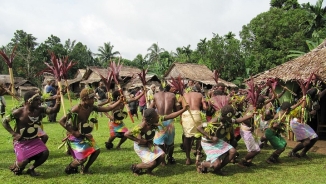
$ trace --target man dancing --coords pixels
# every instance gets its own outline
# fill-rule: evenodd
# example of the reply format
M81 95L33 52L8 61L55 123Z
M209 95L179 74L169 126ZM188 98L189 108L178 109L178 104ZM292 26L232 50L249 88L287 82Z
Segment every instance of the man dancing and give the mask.
M174 146L175 130L173 119L170 119L163 122L162 123L163 126L158 126L158 130L155 135L154 140L154 144L159 146L166 153L167 157L168 163L173 164L175 163L175 159L173 157ZM178 102L174 93L170 92L170 87L171 86L167 85L164 90L164 92L162 86L159 87L160 91L154 95L153 102L150 106L151 108L156 107L157 111L157 113L161 116L167 115L173 113L171 112L176 112L180 105L180 103ZM164 159L163 164L165 164L165 160Z
M185 136L184 141L184 146L186 154L186 165L190 165L192 163L190 158L191 146L193 140L196 133L198 133L197 128L201 123L201 109L205 110L207 109L207 105L203 96L199 91L200 91L200 85L198 84L193 87L193 91L184 94L183 98L189 105L189 110L184 112L182 115L182 124L184 136ZM196 148L197 156L198 158L200 154L200 141L198 137L196 144Z
M144 111L144 117L141 123L131 130L125 133L125 137L126 137L134 141L134 149L137 154L141 159L142 163L137 164L133 164L131 167L132 172L136 175L142 174L142 169L146 169L147 174L153 175L152 170L160 164L164 160L165 156L164 152L159 146L153 145L153 140L157 127L161 121L165 121L174 118L178 116L187 109L187 105L183 104L183 108L180 110L164 116L159 116L154 108L149 108Z
M35 168L43 164L47 159L49 155L49 151L38 135L40 127L39 126L42 114L45 113L49 114L58 112L60 108L60 98L57 97L56 102L53 108L49 107L41 107L41 98L37 92L31 91L27 91L24 96L24 105L13 111L12 114L4 118L2 123L5 129L12 135L13 139L13 143L16 156L16 160L14 164L9 168L16 175L21 175L23 171L27 164L33 160L36 161L28 168L27 173L32 176L38 176L40 173L35 172ZM16 121L16 126L14 130L12 128L9 123L12 119Z
M113 109L118 106L121 102L122 98L113 104L105 107L94 106L94 100L95 94L93 90L89 88L84 88L80 93L81 103L73 107L70 113L63 117L59 122L69 133L66 139L69 148L74 160L66 167L65 172L68 174L73 174L78 172L78 166L81 166L81 174L89 174L89 168L97 158L100 153L100 150L95 141L91 133L97 121L95 118L88 119L92 112L107 112ZM85 166L83 165L87 160L89 156L89 160Z

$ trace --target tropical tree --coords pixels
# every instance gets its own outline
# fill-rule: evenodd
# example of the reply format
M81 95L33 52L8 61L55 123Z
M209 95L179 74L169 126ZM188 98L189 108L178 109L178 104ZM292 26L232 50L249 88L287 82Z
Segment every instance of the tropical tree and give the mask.
M159 63L160 61L160 53L164 52L165 51L164 48L160 48L158 44L159 43L154 43L146 50L149 51L148 57L149 61L150 62L154 62Z
M114 45L110 45L112 44L110 42L106 42L105 44L104 42L104 46L100 46L98 49L99 53L95 54L95 56L99 57L99 59L101 63L102 66L106 66L108 64L106 63L117 56L115 55L119 55L121 53L118 51L113 51Z
M70 39L69 39L65 41L64 47L66 50L69 56L69 52L70 54L73 49L74 49L76 41L76 40L71 41Z
M135 67L139 68L144 69L148 68L149 66L148 67L149 64L147 60L147 54L144 58L142 54L138 54L136 57L136 58L133 59L132 62L133 63Z
M326 7L322 7L323 1L324 0L318 0L315 5L310 5L310 3L304 4L303 6L311 13L312 17L313 18L308 20L303 24L305 25L309 25L307 31L307 35L311 35L315 32L317 32L322 29L326 27Z
M38 66L36 61L35 60L34 52L36 47L38 44L35 37L31 34L26 33L22 30L18 30L14 33L14 37L12 38L10 43L8 44L7 49L11 50L17 45L16 53L15 62L13 63L14 73L16 76L20 76L28 79L32 79L35 72L36 66Z
M241 45L246 57L255 59L250 68L252 74L264 71L288 61L287 55L289 50L296 50L307 51L305 44L306 37L305 32L302 26L302 23L310 19L311 16L303 9L294 9L286 10L279 8L272 8L267 12L262 13L252 19L248 25L243 26L240 36L242 40Z
M300 6L297 0L271 0L270 4L271 6L272 7L277 8L281 8L285 10L295 9L300 7Z
M189 45L187 46L185 48L185 46L181 49L183 49L183 55L184 53L187 59L187 62L191 63L192 62L191 59L191 55L193 51L190 49L191 45Z

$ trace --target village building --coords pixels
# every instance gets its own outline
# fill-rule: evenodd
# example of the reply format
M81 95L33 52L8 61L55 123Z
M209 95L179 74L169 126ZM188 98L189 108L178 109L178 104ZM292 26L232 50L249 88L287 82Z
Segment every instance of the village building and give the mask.
M322 44L310 52L304 55L284 63L269 70L265 71L253 76L254 81L257 85L265 82L269 79L279 79L282 85L284 85L297 94L301 94L301 89L295 80L307 80L310 76L313 73L317 74L322 80L321 86L324 90L326 86L326 39ZM326 110L326 96L320 99L320 109L317 114L317 126L313 127L320 138L326 138L326 113L324 113ZM290 101L297 97L286 91L286 93L280 100L281 102L286 101Z

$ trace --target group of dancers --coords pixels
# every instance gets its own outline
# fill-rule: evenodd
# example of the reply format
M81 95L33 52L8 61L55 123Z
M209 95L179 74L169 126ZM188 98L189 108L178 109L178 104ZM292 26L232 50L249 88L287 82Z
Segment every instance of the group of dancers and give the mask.
M278 107L275 102L285 91L279 94L273 93L260 95L255 104L249 103L244 94L239 94L235 88L226 93L226 87L223 83L219 83L206 94L202 94L201 86L197 83L188 84L188 91L182 95L176 95L174 87L167 84L164 88L160 86L159 91L154 94L148 108L143 111L141 123L129 130L123 121L127 116L124 106L129 103L136 101L143 96L145 91L134 97L127 99L119 90L112 92L112 98L95 105L96 94L92 88L85 88L80 93L80 102L76 105L65 115L60 119L59 123L67 132L67 136L64 140L73 159L65 168L67 175L76 173L89 174L91 166L100 154L100 150L91 133L93 128L97 126L98 120L92 116L92 112L110 112L109 118L110 136L109 141L104 145L109 149L113 148L112 140L119 138L118 150L127 139L134 141L134 150L143 162L136 164L131 164L131 171L136 175L145 173L153 175L152 170L162 164L175 164L177 160L173 158L175 133L175 119L179 116L183 130L182 143L186 156L185 165L192 165L191 152L193 144L195 144L196 170L200 173L205 173L211 170L218 175L226 175L221 169L231 162L236 163L241 167L249 167L254 165L253 160L268 140L275 151L265 161L270 164L278 163L280 154L286 149L286 142L282 134L290 128L299 144L290 151L288 157L308 158L307 153L316 142L319 137L307 123L307 118L301 117L305 115L314 116L318 110L318 100L326 93L326 89L321 91L314 87L310 88L304 96L294 104L285 101ZM42 100L40 94L31 90L24 94L24 104L5 117L2 123L4 127L12 136L16 159L10 170L17 175L21 175L29 162L34 161L28 168L26 173L32 176L40 175L34 170L46 161L49 155L49 151L45 145L47 137L42 130L41 120L44 114L59 112L61 99L59 93L53 97L56 101L54 107L41 106ZM237 143L242 138L249 152L238 161ZM256 129L263 127L264 134L259 140ZM15 128L10 127L10 122L15 120ZM205 154L207 159L201 160ZM206 112L206 122L203 116Z

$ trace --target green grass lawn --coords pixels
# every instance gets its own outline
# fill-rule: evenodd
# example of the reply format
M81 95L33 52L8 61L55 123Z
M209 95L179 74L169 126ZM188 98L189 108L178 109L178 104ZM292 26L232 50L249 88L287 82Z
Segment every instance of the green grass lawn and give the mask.
M324 166L326 163L326 159L324 155L309 153L309 156L313 158L312 160L304 160L287 158L289 147L281 156L282 164L270 165L265 162L266 159L273 151L271 147L265 148L261 152L254 160L257 166L245 169L233 164L227 165L224 170L229 174L223 177L211 173L205 174L200 174L196 172L195 165L185 166L185 153L180 150L182 127L176 122L176 135L175 142L176 146L174 156L177 162L176 165L159 166L154 170L155 176L142 175L140 176L134 176L129 168L131 164L140 162L139 158L133 150L133 142L128 140L123 144L121 150L106 150L104 144L107 140L109 135L108 124L108 119L103 117L99 117L99 129L93 131L93 135L97 143L101 149L101 153L98 158L90 169L95 174L91 175L83 175L79 174L71 175L64 174L64 168L72 161L72 157L65 154L63 149L57 149L66 131L57 123L51 123L47 122L47 118L43 118L44 124L44 130L48 134L49 138L47 145L50 151L49 159L41 166L35 169L43 175L34 178L27 175L15 176L8 168L15 161L15 156L10 135L4 128L0 128L0 135L1 145L0 152L1 156L0 165L0 179L1 183L91 183L183 183L280 183L325 183L326 178ZM241 140L238 149L239 153L242 158L247 152L244 144ZM131 128L141 121L136 119L135 124L132 124L128 117L126 125ZM7 109L12 108L11 97L6 96L7 104ZM71 108L67 100L65 101L65 108ZM58 121L63 115L62 109L57 118ZM117 138L114 143L115 146L119 140ZM73 104L79 103L74 100Z

